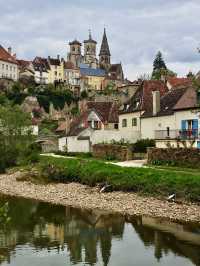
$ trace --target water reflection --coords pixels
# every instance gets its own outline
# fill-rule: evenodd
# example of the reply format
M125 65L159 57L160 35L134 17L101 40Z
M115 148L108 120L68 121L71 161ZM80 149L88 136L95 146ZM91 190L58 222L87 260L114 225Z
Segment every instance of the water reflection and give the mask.
M154 256L158 263L171 252L177 256L187 258L195 265L200 265L200 232L197 227L185 226L145 217L137 218L132 218L127 221L121 215L107 213L97 210L90 211L67 208L60 206L53 206L48 204L20 199L9 199L9 213L11 220L10 226L6 230L0 229L0 264L9 265L18 254L19 246L21 251L25 250L27 247L31 248L31 254L43 251L69 254L68 259L72 265L115 265L110 263L112 255L112 243L122 243L127 239L123 239L127 223L132 225L133 231L130 232L132 238L138 238L138 242L142 242L144 247L142 251L144 255L147 248L154 251ZM2 201L8 200L4 198Z

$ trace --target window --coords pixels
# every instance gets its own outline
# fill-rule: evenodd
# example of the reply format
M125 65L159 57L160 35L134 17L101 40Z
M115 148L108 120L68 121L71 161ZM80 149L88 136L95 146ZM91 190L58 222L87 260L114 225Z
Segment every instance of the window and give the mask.
M94 129L98 129L98 121L94 121Z
M133 118L132 121L132 126L135 127L137 126L137 118Z
M122 127L127 127L127 119L123 119L122 122Z
M115 124L114 125L114 129L118 129L119 128L117 123Z
M55 71L55 76L57 76L57 71Z

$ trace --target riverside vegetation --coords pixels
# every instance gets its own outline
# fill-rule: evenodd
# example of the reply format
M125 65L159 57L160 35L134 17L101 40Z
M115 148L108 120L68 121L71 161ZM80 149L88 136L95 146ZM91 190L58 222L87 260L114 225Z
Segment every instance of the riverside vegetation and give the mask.
M169 169L143 168L124 168L100 161L85 159L68 159L64 158L42 157L38 166L40 177L48 181L65 183L76 182L91 186L95 186L101 184L106 184L110 185L113 191L131 191L147 195L162 196L167 196L172 193L176 193L177 198L193 201L199 201L200 189L200 172L189 170L184 172L182 171Z

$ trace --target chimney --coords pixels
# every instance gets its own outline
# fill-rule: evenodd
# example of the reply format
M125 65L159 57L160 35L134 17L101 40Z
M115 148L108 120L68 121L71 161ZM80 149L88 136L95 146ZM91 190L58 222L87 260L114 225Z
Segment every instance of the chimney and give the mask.
M57 59L60 60L60 55L57 55Z
M160 110L160 91L152 91L153 99L153 115L156 116Z
M11 56L12 52L12 48L10 47L8 47L8 52Z

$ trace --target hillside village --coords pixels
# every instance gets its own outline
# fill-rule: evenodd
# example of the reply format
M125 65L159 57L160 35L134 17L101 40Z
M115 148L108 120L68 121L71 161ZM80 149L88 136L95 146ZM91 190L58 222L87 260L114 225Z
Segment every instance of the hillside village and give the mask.
M0 46L0 83L1 97L5 96L21 106L23 111L31 114L33 134L37 136L37 140L42 146L44 152L62 151L84 153L92 152L95 144L132 144L145 139L154 140L157 148L176 148L187 147L200 148L199 121L200 117L199 108L199 74L195 75L190 73L185 77L180 78L167 68L159 51L155 61L152 77L129 81L124 75L122 63L113 63L106 31L105 28L99 53L97 53L97 43L93 38L90 30L88 39L84 40L83 44L77 40L69 42L69 51L64 58L59 55L55 58L50 56L46 58L37 55L32 61L20 59L13 53L11 48L6 49Z

